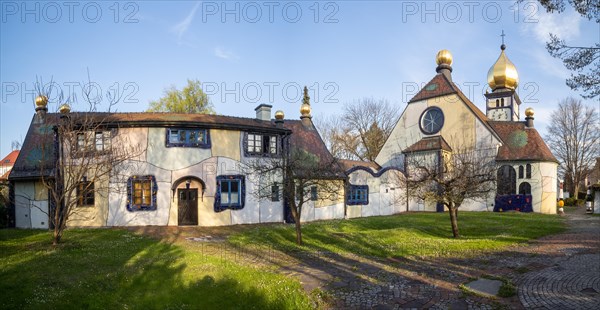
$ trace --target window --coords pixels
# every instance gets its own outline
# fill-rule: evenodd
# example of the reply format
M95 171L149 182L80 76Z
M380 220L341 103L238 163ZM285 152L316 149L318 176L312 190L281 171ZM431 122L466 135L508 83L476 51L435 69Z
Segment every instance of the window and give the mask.
M217 192L214 206L215 212L220 212L226 209L238 210L244 208L245 198L245 180L243 175L231 175L227 176L217 176Z
M527 179L531 178L531 164L527 164L526 167L526 178L529 178Z
M444 122L444 115L441 109L437 107L431 107L425 110L421 116L420 127L422 132L429 135L434 134L440 131L443 126Z
M501 107L504 107L505 106L504 102L504 98L501 98Z
M499 107L499 99L496 99L496 107Z
M317 186L311 186L310 191L310 197L312 201L316 201L318 199L317 190Z
M274 183L271 188L271 201L275 202L280 200L279 197L279 185L276 183Z
M506 195L512 195L516 193L516 173L514 168L508 165L502 165L497 171L497 196Z
M518 169L519 169L518 175L519 173L519 179L522 179L524 176L524 169L522 165L520 165Z
M209 131L206 129L189 129L171 128L167 128L166 147L191 147L206 148L210 148L210 142Z
M245 150L247 155L275 156L279 154L278 140L278 136L274 135L270 135L253 133L248 133L246 139L246 146Z
M519 189L519 194L522 195L531 195L531 186L528 182L524 182L520 184Z
M77 141L76 146L78 151L85 152L94 151L105 151L110 150L111 146L111 131L82 132L77 134Z
M100 151L109 150L111 146L111 138L110 131L103 131L99 132L95 132L95 146L97 151Z
M95 204L94 187L94 182L83 181L78 183L77 188L77 206L94 206Z
M127 209L130 211L156 210L156 204L157 184L154 176L149 175L147 176L133 176L129 178L127 188L128 194Z
M348 205L367 205L368 203L368 186L366 185L350 185L350 187L348 191L347 200Z

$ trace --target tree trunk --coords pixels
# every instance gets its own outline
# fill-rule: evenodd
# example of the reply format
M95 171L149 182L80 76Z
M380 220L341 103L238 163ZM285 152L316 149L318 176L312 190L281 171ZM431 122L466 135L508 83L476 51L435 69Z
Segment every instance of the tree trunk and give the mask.
M303 243L302 238L302 234L300 221L298 218L295 222L296 238L296 242L298 245L302 245Z
M450 208L449 206L449 211L452 229L453 237L456 238L460 238L458 226L458 222L457 215L458 208L451 206Z

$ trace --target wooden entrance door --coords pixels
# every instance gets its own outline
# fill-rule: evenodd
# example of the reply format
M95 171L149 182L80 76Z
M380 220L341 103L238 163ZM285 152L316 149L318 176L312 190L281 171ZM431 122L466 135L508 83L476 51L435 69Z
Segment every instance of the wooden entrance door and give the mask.
M198 203L197 199L198 195L198 189L178 189L178 225L198 225Z

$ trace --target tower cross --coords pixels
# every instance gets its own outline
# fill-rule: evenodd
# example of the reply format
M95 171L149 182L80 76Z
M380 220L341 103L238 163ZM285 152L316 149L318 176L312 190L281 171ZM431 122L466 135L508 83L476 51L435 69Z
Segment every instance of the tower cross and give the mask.
M502 35L501 33L502 41L503 46L505 44L504 39L504 38L506 35L505 36L503 29L502 31Z

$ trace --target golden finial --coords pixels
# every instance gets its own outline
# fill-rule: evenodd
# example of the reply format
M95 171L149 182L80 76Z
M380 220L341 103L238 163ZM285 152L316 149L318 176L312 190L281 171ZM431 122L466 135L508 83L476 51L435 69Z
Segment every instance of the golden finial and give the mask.
M308 95L308 90L306 86L304 88L304 94L302 102L303 102L300 109L301 117L311 117L310 97Z
M436 56L436 64L438 65L445 64L449 66L451 66L453 61L453 59L452 55L449 50L443 49L438 52Z
M515 66L508 58L505 53L506 46L503 43L501 47L501 52L499 57L493 66L489 69L488 74L488 83L491 89L494 90L501 88L507 88L515 90L518 85L519 79L517 70Z
M36 107L41 108L46 108L48 101L48 100L47 96L43 95L40 95L36 97L35 101Z
M285 116L283 111L281 110L279 110L275 112L275 119L279 120L283 120Z
M534 109L530 107L525 110L525 115L528 117L533 117L534 115Z
M62 114L66 114L70 113L71 109L69 105L66 103L64 104L62 104L59 108L59 112Z

